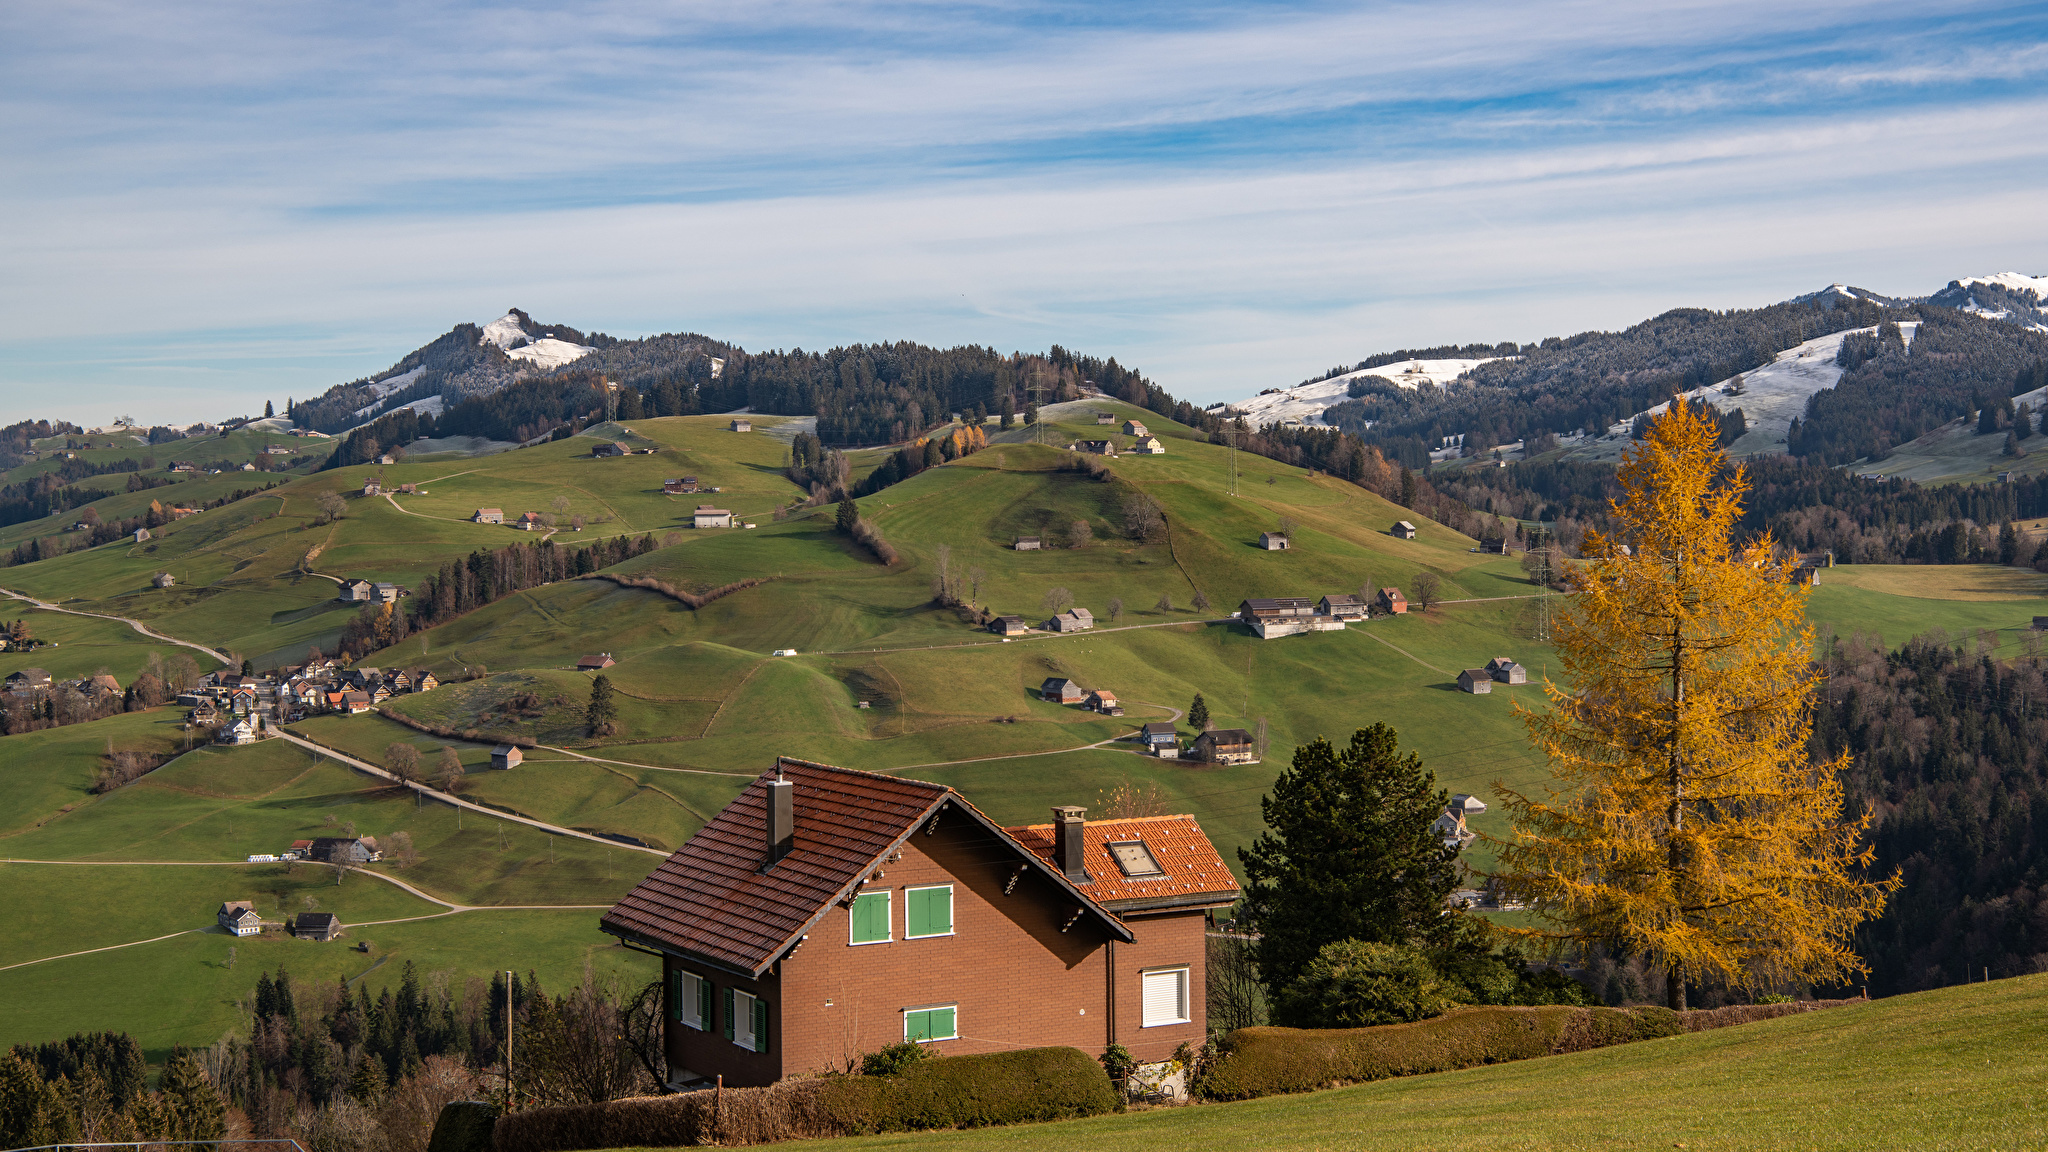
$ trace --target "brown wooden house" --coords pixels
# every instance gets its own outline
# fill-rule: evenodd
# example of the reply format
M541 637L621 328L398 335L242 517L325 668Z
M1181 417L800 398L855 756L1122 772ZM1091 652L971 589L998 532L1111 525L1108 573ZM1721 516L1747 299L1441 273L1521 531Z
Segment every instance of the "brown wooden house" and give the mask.
M1212 729L1197 736L1191 748L1195 759L1222 764L1255 764L1259 760L1254 739L1245 729Z
M1376 605L1381 611L1391 614L1406 614L1409 605L1399 588L1390 586L1380 588Z
M1049 824L1003 829L945 785L781 759L603 917L599 927L628 946L659 955L666 989L665 1046L672 1083L749 1086L838 1067L856 1055L909 1039L950 1055L1061 1045L1097 1052L1119 1042L1143 1062L1165 1061L1181 1044L1200 1045L1205 1033L1204 932L1208 914L1237 900L1239 886L1191 816L1088 822L1083 808L1056 808Z

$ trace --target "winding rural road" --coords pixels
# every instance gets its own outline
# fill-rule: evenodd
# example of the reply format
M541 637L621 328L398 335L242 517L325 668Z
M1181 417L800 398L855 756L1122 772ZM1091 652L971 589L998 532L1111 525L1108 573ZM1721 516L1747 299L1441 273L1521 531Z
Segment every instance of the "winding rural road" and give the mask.
M465 905L444 900L385 873L357 867L353 872L391 884L418 898L441 906L443 911L423 915L350 923L350 928L413 922L475 912L527 910L605 910L611 905ZM1 864L87 867L102 866L196 867L254 867L249 861L172 861L150 860L84 861L28 859L6 859ZM186 935L208 932L210 926L183 930L154 937L33 959L0 966L0 972L57 960L140 946ZM306 861L316 866L333 867L323 862Z
M331 757L363 773L380 778L398 785L412 788L416 793L493 818L522 824L556 835L580 839L610 847L642 852L666 859L671 853L661 850L623 842L476 804L421 784L401 781L389 772L327 746L306 739L286 730L275 729L281 738L314 753Z
M191 649L203 653L216 662L221 662L224 658L220 651L154 631L137 620L107 614L82 611L60 607L8 589L0 588L0 595L27 602L36 607L43 610L110 620L126 624L139 633L157 640Z

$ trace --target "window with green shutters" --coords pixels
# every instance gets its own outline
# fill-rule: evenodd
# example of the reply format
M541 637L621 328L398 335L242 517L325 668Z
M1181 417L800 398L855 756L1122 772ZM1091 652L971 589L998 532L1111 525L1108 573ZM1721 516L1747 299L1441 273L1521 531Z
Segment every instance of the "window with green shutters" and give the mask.
M906 938L945 936L953 934L952 885L910 888L906 892Z
M711 984L699 977L680 970L671 970L670 1017L688 1027L700 1030L708 1028L711 1015Z
M911 1042L926 1042L957 1039L956 1016L956 1005L905 1009L905 1040Z
M726 1030L727 1037L743 1048L756 1052L767 1051L767 1005L748 993L729 991L730 1018Z
M856 897L850 912L850 943L855 945L888 941L892 939L890 892L865 892Z

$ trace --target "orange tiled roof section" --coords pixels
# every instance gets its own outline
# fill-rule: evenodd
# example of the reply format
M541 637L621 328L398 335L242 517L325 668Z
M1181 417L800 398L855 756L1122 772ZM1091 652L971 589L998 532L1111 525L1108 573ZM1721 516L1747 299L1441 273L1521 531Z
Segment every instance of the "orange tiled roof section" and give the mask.
M795 838L792 852L766 873L760 870L766 855L767 785L776 772L763 773L697 834L600 919L602 929L676 947L730 967L757 974L767 968L889 848L956 793L942 785L783 759L777 767L794 785Z
M1198 897L1213 895L1217 904L1233 903L1242 893L1238 882L1192 815L1163 816L1085 821L1083 863L1093 882L1080 886L1084 893L1114 911L1141 911L1153 904L1183 906L1199 902ZM1165 875L1150 879L1127 877L1110 854L1109 843L1141 840ZM1005 829L1022 844L1048 861L1055 859L1055 825L1039 824Z

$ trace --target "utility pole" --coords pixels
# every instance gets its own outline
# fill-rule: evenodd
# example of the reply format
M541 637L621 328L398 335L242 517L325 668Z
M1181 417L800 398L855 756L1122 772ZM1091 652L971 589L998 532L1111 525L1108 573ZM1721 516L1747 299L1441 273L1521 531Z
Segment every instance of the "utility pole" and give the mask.
M1218 434L1223 435L1229 447L1229 456L1231 473L1229 495L1234 497L1238 496L1238 470L1237 465L1238 437L1246 434L1245 430L1232 427L1218 429Z
M1034 370L1027 383L1027 391L1031 398L1033 415L1034 443L1044 444L1044 411L1043 396L1046 390L1041 373Z
M513 1000L513 983L514 975L512 970L506 970L507 1012L506 1020L507 1026L505 1061L506 1093L506 1107L509 1112L513 1106L513 1029L514 1023Z

